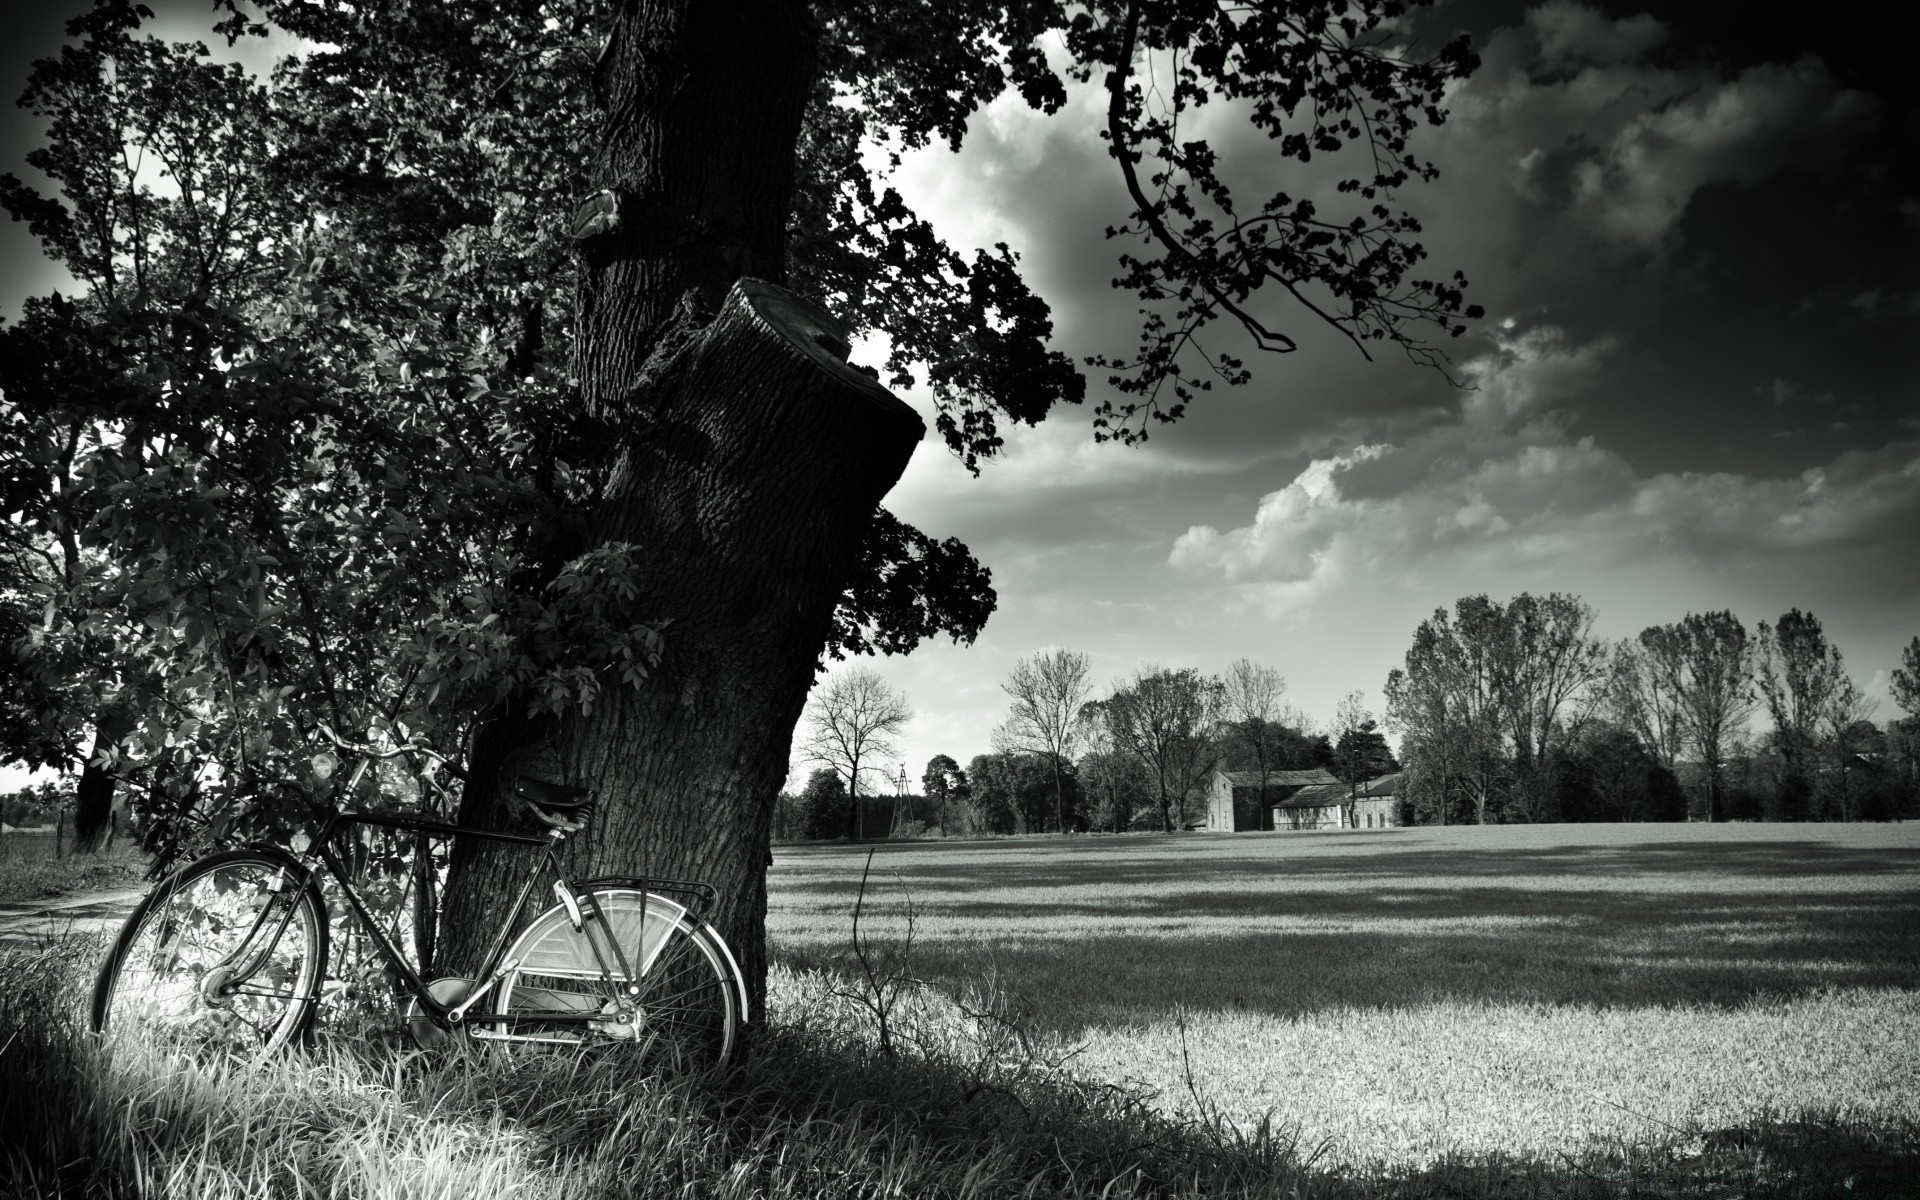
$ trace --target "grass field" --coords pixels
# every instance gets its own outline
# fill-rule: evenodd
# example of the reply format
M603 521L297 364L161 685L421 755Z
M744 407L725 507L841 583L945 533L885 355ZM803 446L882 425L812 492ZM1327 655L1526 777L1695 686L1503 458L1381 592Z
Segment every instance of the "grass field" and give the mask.
M139 885L151 861L130 838L121 838L113 848L97 854L73 854L70 845L61 848L65 852L56 856L56 840L53 834L10 834L0 838L0 902L28 901L57 898L66 895Z
M1642 827L893 844L880 849L862 928L896 942L871 959L896 966L908 892L918 909L909 967L931 982L895 993L886 1052L845 949L864 847L783 849L772 878L767 1022L745 1063L725 1077L653 1078L620 1054L415 1052L390 1015L329 1009L314 1050L254 1069L106 1049L82 1031L84 1003L104 935L0 944L0 1195L28 1197L691 1197L999 1200L1003 1197L1343 1200L1920 1196L1920 1122L1915 1119L1918 828Z
M878 937L901 939L909 897L914 911L913 970L950 994L992 974L1058 1036L1084 1046L1075 1068L1087 1076L1150 1089L1167 1111L1214 1110L1247 1126L1266 1114L1332 1162L1413 1166L1455 1155L1545 1156L1635 1145L1688 1154L1758 1125L1808 1121L1912 1131L1920 1114L1920 824L1864 826L1557 826L1395 830L1378 832L886 844L876 852L865 923ZM771 883L770 937L777 953L803 965L845 962L848 920L866 849L798 846L780 851Z

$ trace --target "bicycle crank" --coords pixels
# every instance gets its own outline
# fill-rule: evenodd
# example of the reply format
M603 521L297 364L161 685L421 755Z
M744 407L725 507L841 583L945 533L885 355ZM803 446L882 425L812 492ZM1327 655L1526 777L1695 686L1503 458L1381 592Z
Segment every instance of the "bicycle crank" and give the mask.
M417 998L410 998L407 1010L407 1030L417 1045L424 1050L437 1050L449 1044L456 1035L435 1022L421 1009ZM443 1007L451 1008L460 1004L477 986L474 980L457 977L442 977L427 984L428 994Z

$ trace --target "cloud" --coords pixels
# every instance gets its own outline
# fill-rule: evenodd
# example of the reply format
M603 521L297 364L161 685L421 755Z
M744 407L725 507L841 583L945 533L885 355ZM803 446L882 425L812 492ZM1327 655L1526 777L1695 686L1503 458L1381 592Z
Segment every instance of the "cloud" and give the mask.
M1471 393L1387 355L1373 363L1278 300L1260 313L1302 341L1294 356L1251 355L1253 386L1213 391L1141 450L1092 445L1084 409L1010 432L1006 456L971 479L934 444L923 447L888 504L929 533L962 538L993 571L1002 606L975 647L930 646L882 667L920 706L912 755L978 753L1005 706L996 684L1016 657L1053 643L1092 652L1104 681L1156 660L1216 671L1243 654L1280 666L1310 711L1384 677L1420 616L1460 595L1563 589L1587 596L1610 637L1693 610L1731 607L1751 618L1812 606L1865 665L1909 622L1920 552L1913 466L1920 423L1899 428L1887 372L1841 342L1782 352L1826 325L1887 337L1916 307L1906 280L1849 268L1830 223L1818 256L1757 239L1783 233L1768 209L1839 155L1872 146L1873 106L1812 59L1741 70L1673 48L1661 22L1556 0L1477 40L1485 66L1454 92L1446 125L1421 131L1415 149L1441 166L1441 180L1397 198L1422 224L1433 276L1463 267L1494 318L1451 346ZM960 246L1009 241L1055 314L1059 348L1074 356L1127 350L1137 330L1137 300L1111 285L1120 246L1101 235L1126 212L1117 173L1099 138L1106 97L1097 79L1070 88L1067 111L1046 119L1010 94L979 114L959 155L937 146L909 154L896 178L910 203ZM1229 103L1189 115L1249 202L1279 189L1337 208L1338 155L1284 161ZM1722 220L1731 194L1760 209L1759 234ZM1750 285L1761 264L1782 264L1777 292ZM1826 307L1809 316L1794 306L1817 295ZM1107 386L1092 370L1091 401Z
M1878 117L1874 97L1844 87L1817 58L1754 66L1736 73L1702 61L1649 62L1665 31L1647 16L1612 20L1591 8L1563 2L1532 9L1524 24L1496 31L1482 46L1482 69L1452 92L1447 125L1420 135L1425 154L1443 168L1439 184L1403 196L1431 233L1435 263L1465 262L1478 299L1496 313L1581 312L1593 326L1639 312L1657 315L1679 291L1667 272L1685 240L1684 217L1702 192L1716 185L1753 185L1790 169L1829 164L1874 131ZM1567 288L1578 277L1586 296Z
M1604 346L1571 347L1553 330L1539 330L1503 341L1495 352L1465 365L1482 389L1465 400L1460 417L1401 445L1373 444L1311 462L1286 485L1263 496L1248 524L1223 531L1209 525L1194 525L1175 541L1168 562L1189 571L1215 572L1230 582L1273 585L1266 593L1285 606L1350 584L1356 576L1407 578L1437 560L1471 561L1487 577L1516 578L1536 570L1683 564L1707 570L1766 560L1783 572L1840 554L1879 564L1872 574L1884 585L1920 583L1920 441L1845 452L1819 467L1786 477L1695 471L1643 474L1590 437L1573 437L1557 402L1580 388L1605 357Z
M1712 182L1752 183L1788 165L1816 165L1830 160L1868 125L1876 105L1871 96L1842 89L1819 60L1808 58L1790 66L1764 65L1747 70L1736 79L1703 84L1626 120L1599 149L1573 163L1571 176L1576 203L1610 238L1648 248L1667 240L1693 194Z
M1551 68L1586 63L1611 63L1636 59L1667 40L1667 27L1650 15L1642 14L1614 21L1595 10L1567 0L1552 0L1526 13L1526 23L1538 41L1541 63Z

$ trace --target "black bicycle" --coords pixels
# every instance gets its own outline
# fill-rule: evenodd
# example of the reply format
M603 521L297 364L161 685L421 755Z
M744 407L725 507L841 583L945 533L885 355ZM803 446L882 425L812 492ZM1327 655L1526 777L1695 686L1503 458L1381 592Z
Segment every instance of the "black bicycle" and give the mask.
M468 829L428 820L359 811L333 813L305 854L266 844L210 854L169 875L132 912L100 970L90 1021L95 1033L263 1059L305 1038L315 1017L326 978L329 918L312 857L334 878L353 916L404 991L410 993L408 1024L416 1040L429 1045L460 1037L502 1042L554 1044L629 1043L660 1051L683 1065L720 1066L734 1054L749 1007L744 982L732 952L704 915L717 896L704 882L610 875L573 883L556 853L567 836L585 827L595 803L589 790L520 777L515 793L550 830L544 838ZM436 837L467 837L543 848L474 977L423 980L380 927L332 844L335 833L352 826L382 827ZM374 762L404 754L433 754L416 745L384 751L332 738L361 757L347 795ZM513 938L544 869L553 871L555 902Z

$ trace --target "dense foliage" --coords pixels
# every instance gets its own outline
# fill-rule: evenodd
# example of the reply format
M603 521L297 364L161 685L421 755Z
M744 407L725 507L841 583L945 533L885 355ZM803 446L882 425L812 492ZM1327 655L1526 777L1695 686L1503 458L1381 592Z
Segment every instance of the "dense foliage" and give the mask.
M1795 609L1750 634L1731 612L1692 614L1611 646L1589 634L1593 613L1575 597L1521 595L1505 606L1481 596L1463 598L1418 626L1403 666L1388 680L1389 715L1408 765L1406 800L1410 817L1432 823L1559 820L1885 819L1912 812L1920 797L1914 717L1874 725L1836 647L1828 642L1816 617ZM1764 708L1769 726L1756 734L1748 722Z
M644 409L579 402L575 338L581 253L595 232L588 171L605 131L607 15L593 0L425 5L225 1L220 33L233 40L279 30L303 46L264 80L141 32L150 12L129 0L99 0L69 27L71 45L36 67L20 103L48 129L30 160L58 194L0 179L0 199L87 288L83 297L33 299L3 337L6 542L0 549L0 739L7 760L92 767L135 780L170 838L284 833L342 785L312 760L323 730L459 753L487 717L590 713L603 692L644 678L674 634L633 581L650 548L604 534L600 508L625 453L648 433ZM786 281L866 333L885 333L889 384L928 383L946 445L975 471L1000 448L1005 421L1032 423L1086 392L1080 372L1049 343L1052 318L1005 245L962 254L907 207L885 176L903 148L963 138L970 115L1009 87L1047 113L1099 76L1109 92L1109 146L1135 213L1120 229L1119 279L1143 301L1139 348L1100 359L1116 392L1096 413L1097 437L1145 438L1147 419L1172 420L1214 378L1245 383L1245 364L1200 340L1222 318L1271 351L1292 348L1256 295L1282 293L1362 346L1389 341L1437 363L1420 329L1461 332L1463 279L1421 280L1417 223L1387 207L1396 186L1434 176L1408 140L1475 61L1463 40L1424 54L1398 34L1401 0L1291 0L1232 14L1187 0L1081 6L818 3L815 71L788 205ZM834 619L825 653L903 652L938 632L970 641L994 608L989 573L961 547L880 513ZM1215 150L1181 130L1182 114L1207 103L1233 105L1284 159L1358 163L1339 190L1355 207L1337 215L1283 193L1245 204ZM399 803L429 803L447 781L427 772L400 789Z

